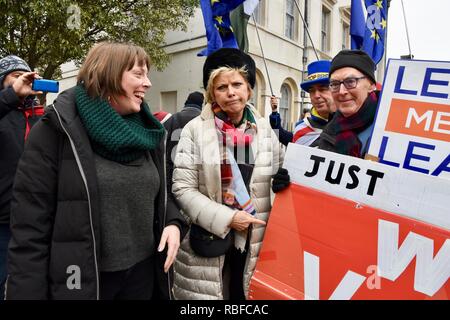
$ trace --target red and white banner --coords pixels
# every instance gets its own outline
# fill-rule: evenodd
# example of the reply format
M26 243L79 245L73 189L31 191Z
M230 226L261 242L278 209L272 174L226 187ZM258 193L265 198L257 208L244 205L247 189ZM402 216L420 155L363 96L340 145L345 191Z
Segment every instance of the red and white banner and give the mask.
M260 256L251 282L249 295L251 299L450 299L450 208L447 203L450 198L450 181L420 174L375 163L298 145L289 144L284 166L288 169L293 183L289 188L277 194L268 224Z

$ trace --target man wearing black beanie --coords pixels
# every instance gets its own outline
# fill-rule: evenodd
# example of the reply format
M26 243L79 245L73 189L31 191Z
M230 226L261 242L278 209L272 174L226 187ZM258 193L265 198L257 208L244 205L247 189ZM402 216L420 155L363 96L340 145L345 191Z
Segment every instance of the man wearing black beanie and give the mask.
M331 63L330 72L330 88L332 96L337 108L336 115L323 131L320 137L319 148L330 151L346 155L363 158L367 152L370 139L373 129L374 121L378 104L379 93L376 90L375 70L376 66L372 59L365 52L358 50L343 50L334 57Z
M187 99L185 102L184 108L196 108L201 111L203 105L204 99L204 95L200 92L196 91L189 94Z

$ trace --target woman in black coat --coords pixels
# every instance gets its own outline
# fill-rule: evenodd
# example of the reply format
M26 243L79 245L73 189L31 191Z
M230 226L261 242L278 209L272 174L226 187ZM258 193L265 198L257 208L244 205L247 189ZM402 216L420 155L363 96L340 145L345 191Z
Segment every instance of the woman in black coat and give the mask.
M78 85L60 94L43 119L33 128L18 167L13 194L11 217L12 238L10 244L6 298L11 299L135 299L170 298L170 269L177 253L180 241L186 231L185 222L166 187L165 156L165 130L151 114L143 95L152 86L148 78L149 58L142 48L130 44L110 43L99 43L90 50L78 75Z

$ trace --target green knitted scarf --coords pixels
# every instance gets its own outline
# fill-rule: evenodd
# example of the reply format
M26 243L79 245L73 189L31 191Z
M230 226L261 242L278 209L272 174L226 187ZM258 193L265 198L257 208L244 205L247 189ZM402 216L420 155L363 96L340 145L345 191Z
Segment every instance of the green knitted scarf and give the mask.
M106 100L99 98L92 98L88 96L86 91L82 85L78 85L75 90L76 104L79 115L90 139L94 152L103 157L110 160L121 163L127 163L144 156L146 151L156 148L159 144L164 135L164 129L158 120L151 115L148 105L144 101L141 107L141 112L123 116L119 115L109 104Z

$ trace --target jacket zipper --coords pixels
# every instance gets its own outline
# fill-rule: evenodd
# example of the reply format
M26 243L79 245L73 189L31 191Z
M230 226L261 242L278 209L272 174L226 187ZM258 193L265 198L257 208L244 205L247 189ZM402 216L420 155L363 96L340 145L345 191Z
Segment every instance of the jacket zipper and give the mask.
M165 131L164 135L163 162L163 169L164 197L164 208L163 224L162 226L164 231L164 229L166 224L167 206L167 183L166 178L167 180L166 171L166 153L167 135L167 131ZM170 267L167 273L169 300L173 300L172 293L172 291L170 279Z
M222 262L222 256L220 256L218 257L219 261L219 272L220 288L220 293L222 297L222 300L224 300L224 291L223 274L224 270L223 269L225 266L224 264L225 260L225 255L224 258L223 265ZM220 267L222 265L222 270Z
M99 276L97 259L96 248L96 243L93 225L92 214L90 194L88 188L86 176L81 165L80 159L75 147L74 143L63 124L60 116L57 110L53 104L53 109L54 109L62 128L66 134L69 140L81 175L87 192L89 209L90 224L93 241L93 245L94 259L96 275L96 299L99 300Z
M7 295L8 283L10 275L8 273L4 286L4 299L2 300L6 300L7 299Z

